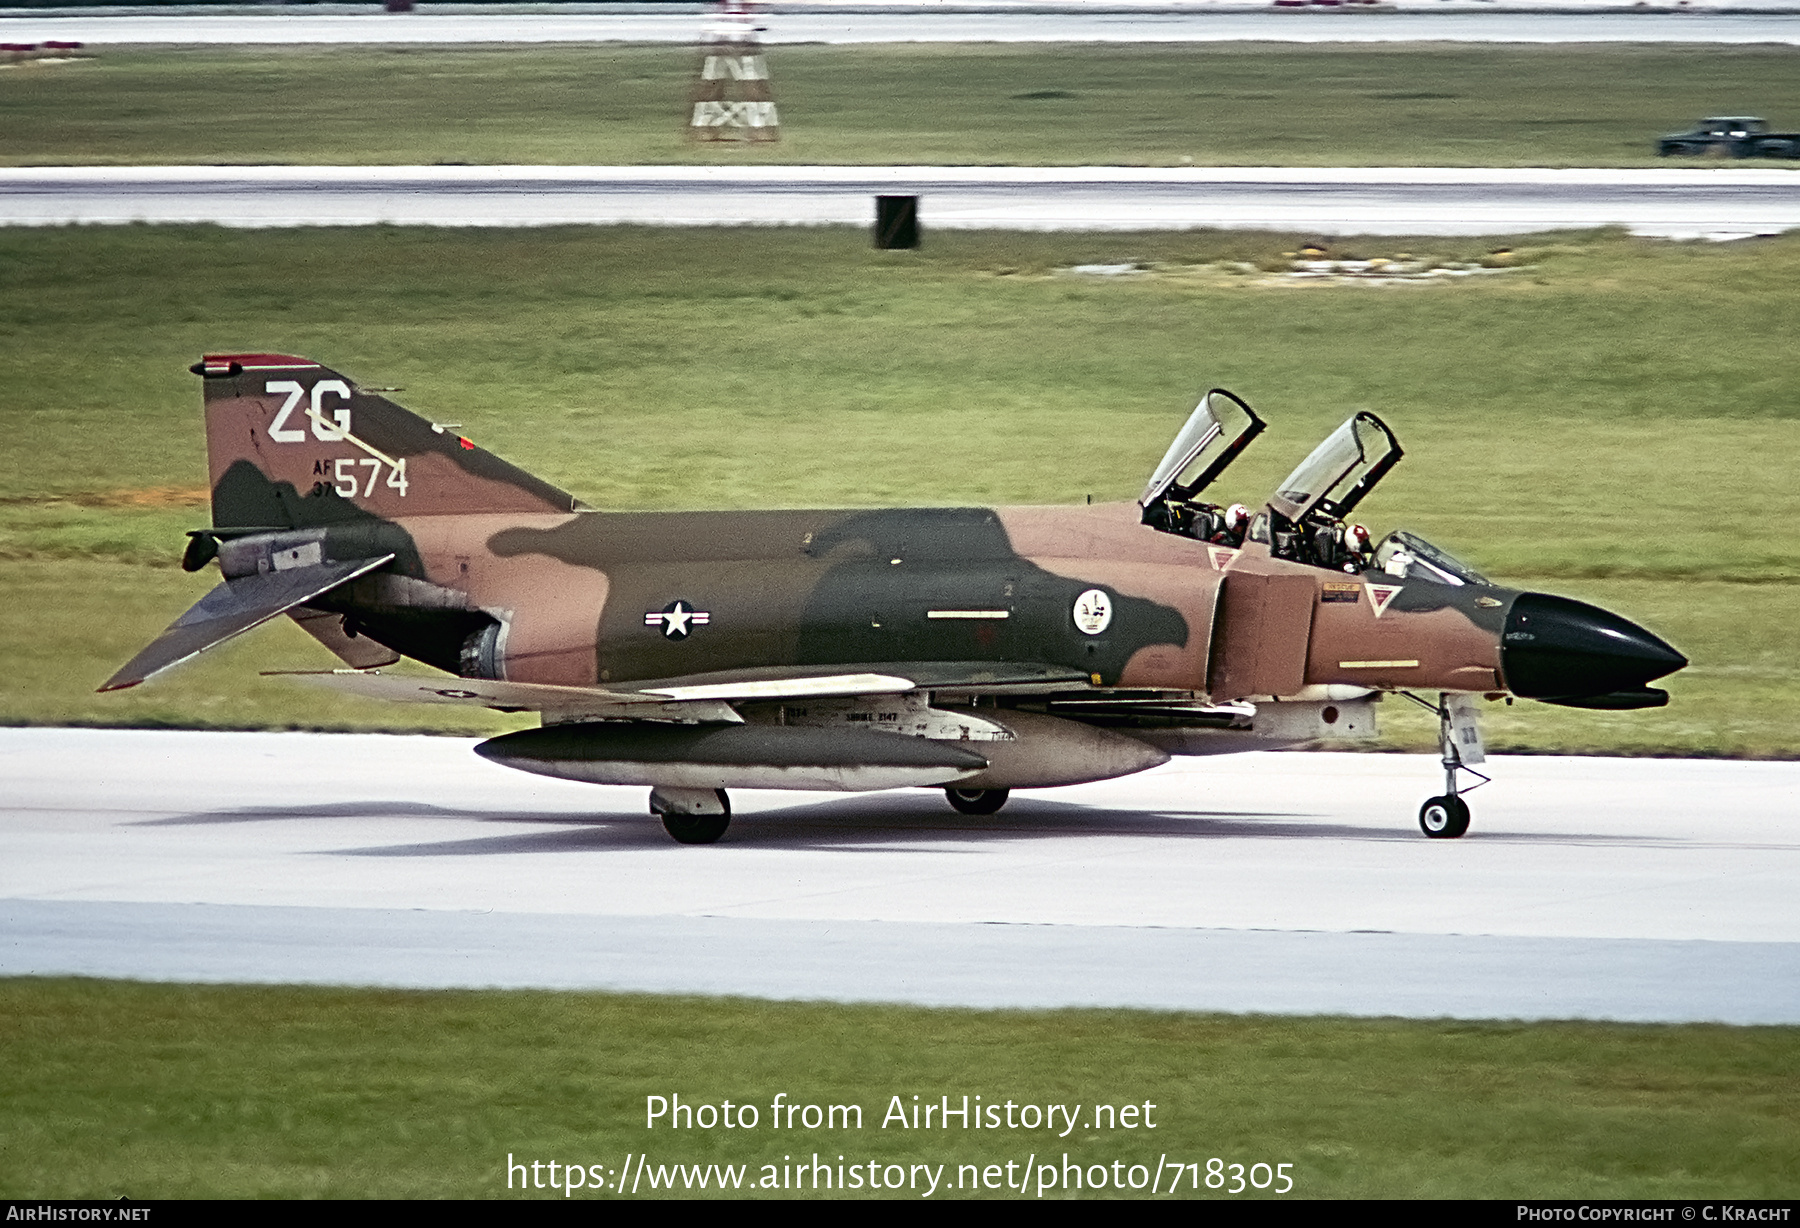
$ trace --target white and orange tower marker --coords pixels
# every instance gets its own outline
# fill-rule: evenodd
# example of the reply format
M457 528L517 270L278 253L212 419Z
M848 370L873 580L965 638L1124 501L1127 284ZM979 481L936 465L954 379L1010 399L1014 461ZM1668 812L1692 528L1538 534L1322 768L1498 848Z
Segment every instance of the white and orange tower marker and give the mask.
M693 92L687 130L691 139L706 141L774 141L779 139L779 122L752 4L747 0L722 0L701 45L699 75Z

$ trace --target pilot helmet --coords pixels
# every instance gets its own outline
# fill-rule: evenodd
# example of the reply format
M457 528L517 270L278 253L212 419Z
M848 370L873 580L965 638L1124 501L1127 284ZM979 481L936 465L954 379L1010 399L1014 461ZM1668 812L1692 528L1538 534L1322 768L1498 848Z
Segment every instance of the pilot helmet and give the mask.
M1359 524L1352 523L1344 529L1344 545L1350 552L1360 555L1370 552L1372 544L1370 535L1367 529Z
M1226 509L1224 516L1226 527L1235 534L1244 532L1248 524L1250 517L1249 509L1241 503L1233 503Z

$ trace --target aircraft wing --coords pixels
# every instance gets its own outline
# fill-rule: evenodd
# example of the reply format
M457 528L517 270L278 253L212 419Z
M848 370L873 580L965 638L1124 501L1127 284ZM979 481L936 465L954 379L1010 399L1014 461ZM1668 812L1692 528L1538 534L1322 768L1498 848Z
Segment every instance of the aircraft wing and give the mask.
M261 573L223 582L214 588L98 689L103 692L127 688L318 597L340 585L387 564L396 556L391 553L374 558L332 562Z
M984 661L950 662L880 662L849 664L755 667L632 683L631 691L681 699L750 700L903 693L914 690L990 694L1022 694L1089 685L1094 680L1081 670L1050 664Z
M657 720L687 723L741 723L741 719L727 704L719 700L681 701L665 696L609 689L438 676L389 674L376 670L338 670L325 672L267 671L264 677L283 677L361 697L392 701L480 707L506 712L537 711L562 719L591 718Z
M1062 689L1091 682L1085 673L1054 665L981 662L936 662L756 668L676 677L612 687L577 687L439 676L427 677L354 670L270 673L352 694L394 701L455 704L507 711L540 711L566 719L582 717L704 723L742 723L732 702L895 694L919 690L995 693L1027 693Z

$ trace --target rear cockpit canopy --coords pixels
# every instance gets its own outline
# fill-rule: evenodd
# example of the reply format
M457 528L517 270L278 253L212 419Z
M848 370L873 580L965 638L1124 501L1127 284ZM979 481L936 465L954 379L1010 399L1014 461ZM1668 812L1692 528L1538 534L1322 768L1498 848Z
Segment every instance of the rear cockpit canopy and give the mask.
M1266 425L1244 401L1226 390L1214 388L1204 395L1156 468L1139 501L1147 513L1160 502L1189 500L1211 484L1263 430Z

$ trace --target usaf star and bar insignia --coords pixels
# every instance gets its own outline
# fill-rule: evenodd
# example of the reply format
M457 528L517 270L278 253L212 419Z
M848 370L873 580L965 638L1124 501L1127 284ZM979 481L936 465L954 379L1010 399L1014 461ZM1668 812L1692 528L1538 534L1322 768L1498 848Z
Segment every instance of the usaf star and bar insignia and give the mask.
M691 604L679 599L670 603L661 610L645 612L644 626L660 628L665 638L672 641L686 640L695 627L707 625L711 617L710 612L698 610Z

